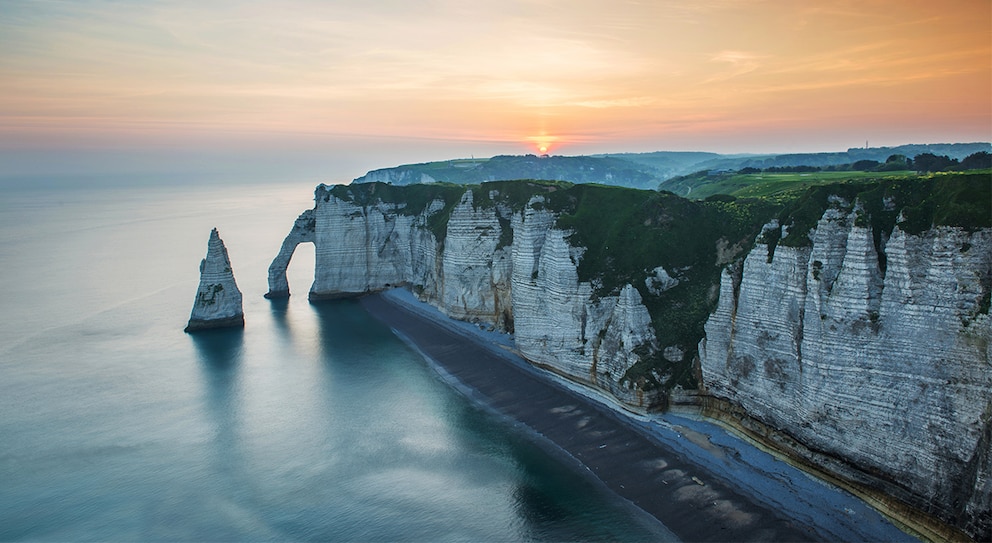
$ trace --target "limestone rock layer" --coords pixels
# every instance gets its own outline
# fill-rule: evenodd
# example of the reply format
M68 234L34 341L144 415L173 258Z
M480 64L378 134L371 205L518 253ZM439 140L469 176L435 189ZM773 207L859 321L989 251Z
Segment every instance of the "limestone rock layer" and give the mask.
M286 275L288 266L297 246L301 243L314 241L315 223L313 216L313 210L306 210L297 218L291 231L284 240L279 252L268 269L268 278L269 290L265 297L271 299L289 297L289 287Z
M206 329L228 327L244 327L244 320L242 294L236 283L227 250L215 227L210 234L207 253L200 265L200 280L190 318L185 331L190 332Z
M776 247L770 260L768 246L759 242L747 257L737 278L729 269L723 276L718 307L706 324L706 336L699 348L704 386L709 393L744 408L748 414L821 455L842 460L841 475L879 489L980 539L992 534L992 439L992 319L979 308L992 274L992 230L969 231L941 226L914 237L896 227L884 245L885 273L869 227L859 225L855 213L832 208L822 216L808 248Z
M296 244L311 238L315 244L316 270L309 297L314 300L351 296L404 284L449 316L515 334L516 347L529 360L575 380L604 389L634 407L647 407L654 398L623 378L627 370L643 356L658 350L651 319L636 289L629 285L616 296L594 297L592 285L578 280L577 267L583 250L568 243L569 232L555 228L555 215L544 209L539 196L518 211L498 202L495 192L476 201L471 190L465 191L457 202L447 209L448 219L443 230L430 227L446 205L442 200L428 201L423 210L407 209L407 205L375 198L359 202L360 196L342 200L322 184L315 193L315 208L301 215L269 271L269 291L288 295L284 269ZM305 216L313 231L298 228Z
M399 198L378 196L393 190L389 185L332 188L320 185L315 192L315 207L302 215L270 270L270 292L288 292L284 271L292 248L302 240L315 243L316 266L310 299L351 296L403 285L450 316L514 334L516 349L531 362L604 391L633 408L655 407L668 399L725 402L772 432L781 448L795 447L831 474L869 488L979 539L992 537L992 325L988 309L992 278L992 230L941 226L913 235L896 226L889 232L874 232L860 205L834 196L808 236L812 243L782 243L792 227L771 221L745 258L732 263L709 291L719 300L705 325L705 337L698 346L700 390L667 392L642 388L631 376L653 371L658 361L686 361L692 349L663 343L647 309L650 297L701 280L678 269L651 262L642 278L607 291L579 278L579 266L589 249L573 244L573 232L560 226L552 201L539 194L511 205L497 193L470 189L456 193L418 189ZM716 265L731 263L736 256L715 258Z

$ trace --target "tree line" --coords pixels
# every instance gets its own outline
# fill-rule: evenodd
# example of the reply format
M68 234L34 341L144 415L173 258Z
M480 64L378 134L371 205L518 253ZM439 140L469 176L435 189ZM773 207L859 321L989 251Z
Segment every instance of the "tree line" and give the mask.
M769 173L800 173L830 171L870 171L877 172L915 170L920 173L947 171L962 171L992 168L992 155L988 152L982 151L971 154L960 160L952 158L946 155L936 155L932 153L922 153L910 158L901 154L895 154L888 157L884 163L874 160L860 160L850 164L821 167L815 166L780 166L764 168L746 167L736 171L740 174Z

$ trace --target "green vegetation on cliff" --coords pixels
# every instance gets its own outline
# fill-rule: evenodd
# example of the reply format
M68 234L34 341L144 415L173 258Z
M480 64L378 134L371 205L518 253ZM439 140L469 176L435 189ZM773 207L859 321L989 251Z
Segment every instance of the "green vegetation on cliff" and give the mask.
M884 233L890 234L896 225L909 234L919 234L936 226L957 226L970 230L992 227L992 170L974 172L929 174L925 176L910 176L875 179L853 179L846 182L811 187L803 191L786 193L782 198L783 206L778 218L780 224L787 226L790 234L776 243L789 246L808 246L813 242L808 235L829 205L828 197L838 196L846 200L851 207L858 202L863 209L863 225L870 225L877 238Z
M650 167L620 158L605 156L547 156L526 155L518 156L502 155L486 159L464 159L406 165L370 172L354 181L361 183L373 181L404 185L435 182L474 185L491 181L529 179L556 181L566 180L576 183L601 183L650 189L655 187L662 178Z
M595 297L616 295L628 283L638 289L650 314L661 349L676 345L684 354L680 361L669 361L659 353L642 352L642 359L625 376L646 389L696 386L693 364L706 320L716 306L722 268L745 257L764 224L775 217L790 233L779 240L776 228L766 238L772 252L776 244L803 246L813 243L808 235L828 207L839 204L830 196L842 197L849 212L860 205L859 223L872 226L878 248L897 224L909 234L919 234L934 226L955 226L971 229L992 227L992 172L987 171L894 176L850 176L844 180L822 179L808 186L794 182L786 189L767 187L749 198L715 194L703 200L690 200L671 193L600 185L534 180L490 182L471 186L436 184L402 186L374 183L318 188L318 199L323 192L365 206L380 202L395 204L396 213L417 215L437 200L442 203L426 222L442 244L449 215L466 190L472 190L475 208L496 208L502 231L500 247L513 243L509 214L521 211L535 195L543 196L543 203L534 203L557 214L557 227L571 232L570 244L585 249L578 263L579 280L592 283ZM666 290L650 287L648 280L660 266L675 281ZM885 252L879 251L883 269Z
M626 376L648 390L659 386L668 389L678 385L693 389L696 385L691 365L708 316L715 308L721 267L746 253L765 220L777 211L775 204L760 200L716 197L703 201L691 201L669 193L590 185L577 185L551 202L552 209L559 213L558 226L572 231L571 244L587 248L578 266L579 280L593 283L596 296L616 295L626 283L636 287L650 313L660 347L676 346L686 354L681 361L671 362L657 354L632 367ZM648 288L647 280L660 265L678 284L666 290Z
M395 212L405 215L419 215L433 202L438 201L442 203L441 209L427 217L427 226L439 241L443 242L451 212L464 193L465 186L443 183L396 186L383 183L367 183L365 184L339 185L322 185L317 188L316 198L326 198L328 194L344 201L352 202L366 209L370 205L374 205L381 202L395 205Z
M728 194L729 190L712 187L695 187L696 182L709 183L708 174L744 170L763 171L791 171L797 168L816 169L871 169L877 165L886 171L910 169L904 160L891 160L896 157L908 158L921 154L966 163L965 157L972 154L992 151L988 143L932 144L874 148L853 148L843 152L749 155L724 155L702 152L679 152L619 153L587 156L505 155L488 158L459 159L406 165L375 170L355 179L356 183L380 182L397 185L428 183L451 183L463 185L477 185L485 182L503 180L534 179L580 183L595 183L646 189L661 188L689 198L702 199L716 193ZM680 180L671 179L677 176L686 176Z
M745 172L704 171L669 180L661 185L663 189L688 198L703 199L718 194L732 195L738 197L773 198L777 199L785 194L804 189L814 186L827 185L854 180L873 180L885 177L897 177L916 176L910 171L880 173L857 171L776 172Z

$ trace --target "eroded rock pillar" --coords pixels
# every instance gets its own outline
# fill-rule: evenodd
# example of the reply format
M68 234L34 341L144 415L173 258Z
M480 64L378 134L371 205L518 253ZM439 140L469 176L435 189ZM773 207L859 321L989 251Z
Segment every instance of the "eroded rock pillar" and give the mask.
M190 332L205 329L227 327L244 327L242 295L235 281L227 250L215 227L210 233L207 255L200 263L200 282L189 321L185 331Z

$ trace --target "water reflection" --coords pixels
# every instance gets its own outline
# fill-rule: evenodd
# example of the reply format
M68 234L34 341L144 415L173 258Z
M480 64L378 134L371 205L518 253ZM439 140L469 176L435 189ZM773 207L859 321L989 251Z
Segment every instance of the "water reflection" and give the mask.
M204 330L190 335L196 348L200 362L207 368L218 370L228 370L236 366L240 361L243 354L244 332L243 328L225 328L213 330Z
M451 503L470 499L489 507L487 523L499 518L508 539L540 541L669 541L673 539L652 521L634 518L620 499L602 493L594 484L577 473L575 466L559 462L529 435L456 393L427 368L427 363L411 349L405 349L388 327L371 317L355 300L344 300L312 305L319 316L320 347L330 371L367 383L361 401L376 403L376 428L363 424L362 435L373 434L377 447L360 449L368 458L376 457L380 466L396 474L409 474L390 483L397 489L408 489L426 512L436 507L453 510ZM483 489L484 497L471 494L476 489Z
M268 298L272 319L276 328L286 339L291 339L291 328L288 321L288 312L290 297L285 297L281 298Z
M244 331L240 328L223 329L202 331L191 335L200 363L205 385L204 398L217 445L214 449L216 456L215 461L217 470L231 477L232 455L238 455L238 410L236 404L239 372L244 354Z
M385 329L385 325L375 320L361 308L358 301L354 299L344 299L329 301L311 302L311 306L318 318L319 332L324 353L331 352L337 349L351 347L353 342L359 346L372 346L382 343L383 335L392 336L391 332Z

